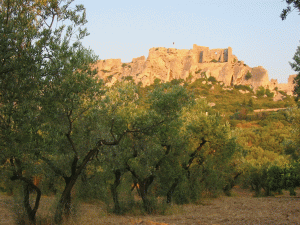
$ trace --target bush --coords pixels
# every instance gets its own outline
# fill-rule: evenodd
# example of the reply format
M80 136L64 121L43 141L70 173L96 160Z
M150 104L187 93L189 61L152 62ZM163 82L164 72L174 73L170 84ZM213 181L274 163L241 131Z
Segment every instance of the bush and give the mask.
M208 78L208 81L211 81L212 83L216 83L217 81L215 77L211 76Z
M250 86L246 85L234 85L234 88L238 90L241 90L246 91L246 90L250 92L253 92L252 88Z
M252 108L253 108L253 104L254 106L253 101L253 100L254 99L250 98L247 105Z
M279 93L285 96L287 96L287 93L281 90L280 89Z
M265 88L261 86L262 87L259 87L256 91L256 96L259 97L263 97L265 94Z
M155 78L154 83L154 85L157 85L161 83L161 79L157 78Z
M125 76L127 77L123 77L124 80L129 81L133 81L133 77L131 76Z
M274 93L272 92L268 89L266 89L265 94L266 94L268 98L269 97L273 98L274 97Z
M245 76L245 79L248 80L252 78L252 74L250 72L249 70Z
M186 78L186 82L189 82L189 84L192 80L193 76L191 72L190 72L188 77Z
M256 196L261 196L261 189L265 190L264 191L264 195L267 196L273 195L274 192L281 193L283 189L290 191L290 195L294 195L296 194L294 190L297 187L299 187L300 176L298 175L299 171L299 164L293 164L295 165L290 165L284 168L275 165L268 167L265 166L261 168L254 168L254 167L249 170L249 183L251 187L255 192Z
M174 79L169 82L173 85L178 85L184 82L184 80L182 79Z
M209 62L217 63L218 61L215 59L213 59Z

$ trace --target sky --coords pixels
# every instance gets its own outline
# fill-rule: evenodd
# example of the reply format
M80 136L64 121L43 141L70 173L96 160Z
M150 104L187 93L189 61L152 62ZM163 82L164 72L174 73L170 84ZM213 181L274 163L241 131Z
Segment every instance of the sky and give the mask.
M161 47L183 49L192 49L193 45L206 46L211 49L232 47L233 53L240 60L252 67L263 66L269 72L269 79L278 79L278 83L287 83L288 76L297 73L291 69L289 62L293 62L293 57L300 42L300 14L295 9L283 22L280 17L281 10L288 5L282 0L180 0L157 0L145 1L129 0L125 1L113 0L108 1L90 0L75 0L75 4L83 4L86 9L88 23L87 28L90 34L83 41L84 46L91 48L100 59L120 58L124 62L131 62L133 58L143 56L147 57L150 47Z

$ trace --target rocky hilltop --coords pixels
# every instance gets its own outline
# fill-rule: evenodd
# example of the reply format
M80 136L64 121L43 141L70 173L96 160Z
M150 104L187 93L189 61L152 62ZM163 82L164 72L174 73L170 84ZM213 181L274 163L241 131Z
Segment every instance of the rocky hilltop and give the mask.
M98 75L105 80L107 85L113 85L116 81L120 81L125 78L133 79L136 83L140 83L144 86L154 83L155 79L159 79L163 82L171 81L173 79L181 79L188 80L192 82L199 78L214 76L217 81L223 82L226 86L239 85L250 85L254 90L261 86L274 90L277 86L277 90L282 90L292 95L293 85L293 80L295 75L290 76L287 84L278 84L277 80L272 79L270 82L267 70L260 66L251 68L242 61L239 61L237 57L232 54L232 48L220 49L212 49L194 44L192 49L188 50L184 49L167 48L161 47L155 48L151 48L147 59L143 56L137 58L133 58L132 62L128 63L122 63L120 59L113 59L99 60L96 65L98 68Z

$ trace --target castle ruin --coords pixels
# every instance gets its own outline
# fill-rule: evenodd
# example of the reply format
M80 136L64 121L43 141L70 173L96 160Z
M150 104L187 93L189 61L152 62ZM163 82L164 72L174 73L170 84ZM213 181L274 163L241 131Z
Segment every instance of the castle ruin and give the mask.
M219 62L221 63L226 62L231 62L232 58L232 49L233 48L229 47L226 49L211 49L210 51L209 47L204 47L195 45L194 44L193 49L195 48L198 50L200 50L199 63Z

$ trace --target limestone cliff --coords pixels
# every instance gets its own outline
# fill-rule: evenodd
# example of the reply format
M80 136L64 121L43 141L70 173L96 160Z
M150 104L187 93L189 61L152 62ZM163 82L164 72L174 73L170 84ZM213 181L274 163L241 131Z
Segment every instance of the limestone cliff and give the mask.
M256 89L260 86L273 90L276 86L280 91L281 89L291 94L293 87L292 81L293 77L289 78L289 84L278 84L276 79L269 81L268 72L261 66L252 68L248 66L242 61L238 61L237 57L232 54L232 48L222 49L212 49L194 44L192 49L188 50L183 49L167 48L160 47L156 48L151 48L147 59L143 56L134 59L129 63L122 63L120 59L115 59L99 60L96 65L99 71L98 75L105 80L107 85L113 85L116 81L120 81L126 77L131 77L137 83L141 82L143 86L153 84L155 79L159 79L163 82L171 81L173 79L180 79L189 80L192 82L199 78L213 76L219 81L223 82L226 86L239 85L249 85Z

